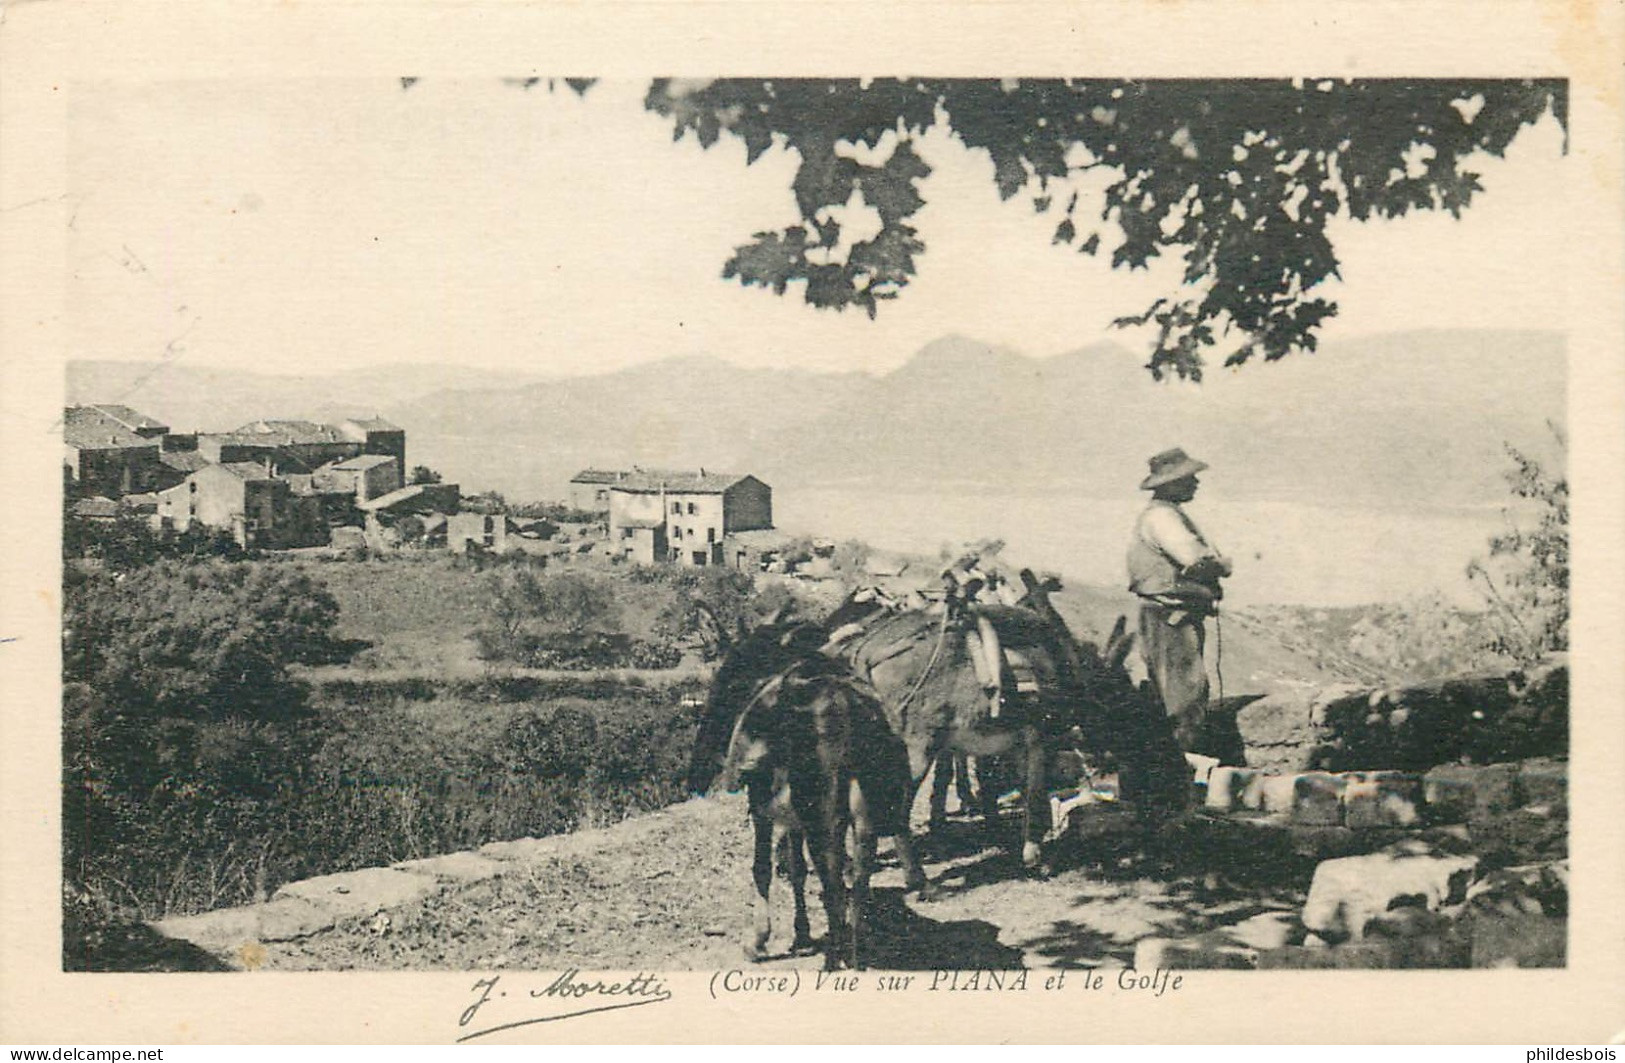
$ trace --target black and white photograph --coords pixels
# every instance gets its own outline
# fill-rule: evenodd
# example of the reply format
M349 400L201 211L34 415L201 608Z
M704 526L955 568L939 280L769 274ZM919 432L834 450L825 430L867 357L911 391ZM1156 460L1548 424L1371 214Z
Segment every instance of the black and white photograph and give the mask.
M1492 977L1581 977L1619 925L1571 919L1570 894L1619 890L1614 818L1572 835L1570 789L1588 790L1578 732L1618 752L1618 679L1615 640L1571 618L1571 503L1605 528L1618 486L1587 497L1575 463L1586 418L1619 421L1618 356L1602 378L1578 363L1580 306L1597 288L1576 204L1619 135L1576 120L1596 86L1523 63L1417 76L1280 62L1275 75L1054 74L1054 54L1030 73L913 76L902 59L862 76L629 76L621 65L66 79L54 89L61 188L47 197L8 176L0 208L51 213L61 292L48 351L8 343L6 373L54 384L7 416L41 453L32 523L60 577L5 589L9 605L40 594L60 625L47 692L5 698L31 714L41 830L49 979L121 975L145 994L188 972L225 998L318 974L439 976L426 1038L467 1044L659 1036L668 1020L700 1039L1000 1039L998 1008L1051 1017L1041 1039L1088 1040L1087 1010L1183 1007L1207 986L1323 997L1315 971L1362 972L1394 994L1414 970L1453 972L1450 996ZM714 1028L723 1010L804 1003L821 1024L798 1035ZM883 1027L875 1009L947 1014L973 1007L983 1032ZM1229 1015L1194 1038L1269 1040L1298 1027ZM1605 1039L1617 1010L1585 1015L1566 1040ZM1617 814L1617 763L1588 792ZM326 1018L324 1040L389 1037ZM1327 1028L1328 1039L1385 1038L1356 1024ZM0 656L40 649L14 628Z

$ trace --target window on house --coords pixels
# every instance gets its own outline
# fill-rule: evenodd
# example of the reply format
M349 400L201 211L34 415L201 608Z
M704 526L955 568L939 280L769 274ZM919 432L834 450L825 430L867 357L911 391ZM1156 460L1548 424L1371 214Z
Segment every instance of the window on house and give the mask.
M672 539L681 539L683 535L682 527L674 526L672 528Z
M697 505L693 502L689 502L687 505L687 513L690 515L694 515L697 511Z
M673 502L671 505L671 514L681 514L681 502Z
M707 527L707 543L715 543L716 539L716 529L713 527Z

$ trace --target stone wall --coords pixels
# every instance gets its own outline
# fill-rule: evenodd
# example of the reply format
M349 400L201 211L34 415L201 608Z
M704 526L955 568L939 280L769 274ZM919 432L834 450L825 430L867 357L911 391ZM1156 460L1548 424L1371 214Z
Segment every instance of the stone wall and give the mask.
M1341 686L1277 693L1248 702L1235 715L1247 767L1284 771L1317 770L1340 772L1379 769L1419 772L1446 763L1489 763L1567 754L1569 685L1566 660L1555 658L1535 669L1506 675L1461 677L1409 687L1381 689Z

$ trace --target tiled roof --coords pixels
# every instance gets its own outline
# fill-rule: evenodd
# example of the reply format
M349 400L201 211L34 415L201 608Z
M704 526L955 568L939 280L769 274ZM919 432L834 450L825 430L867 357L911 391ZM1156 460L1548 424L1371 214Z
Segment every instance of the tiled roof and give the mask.
M660 528L664 526L664 520L655 518L629 518L618 522L617 527L623 528L646 529Z
M657 493L661 492L714 494L721 493L745 478L742 474L714 472L702 469L697 471L648 470L634 470L612 486L614 490L636 493Z
M251 439L258 439L283 445L354 442L333 426L300 420L261 420L245 425L226 435Z
M71 507L75 515L88 518L112 518L118 515L118 505L113 500L99 496L95 496L76 501Z
M613 484L619 481L628 474L623 471L615 471L586 468L571 479L570 483L583 484Z
M90 406L66 407L64 414L64 440L66 444L81 450L104 449L157 448L157 441L140 436L98 408Z
M417 497L424 492L424 484L409 485L365 501L357 503L357 507L363 510L368 511L387 509L397 504Z
M259 481L272 479L266 466L253 462L233 462L220 464L220 467L246 481Z
M167 467L183 473L189 473L197 471L210 463L204 456L195 451L166 451L159 455L160 462Z
M168 425L156 419L141 413L126 405L97 403L89 405L132 430L157 428L167 430Z
M400 427L380 417L371 418L355 418L347 419L345 423L366 431L378 432L383 431L391 431L396 432L403 431Z
M383 464L395 462L395 457L387 455L379 455L364 454L338 462L333 463L327 467L335 470L352 471L361 471L373 468Z

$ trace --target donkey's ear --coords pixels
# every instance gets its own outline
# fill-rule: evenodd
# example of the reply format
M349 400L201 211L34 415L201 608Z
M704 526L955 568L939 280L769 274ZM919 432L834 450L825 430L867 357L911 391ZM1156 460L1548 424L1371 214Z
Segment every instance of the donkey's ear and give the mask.
M1126 616L1119 615L1105 646L1104 655L1108 667L1113 670L1121 669L1134 643L1134 636L1127 632Z

